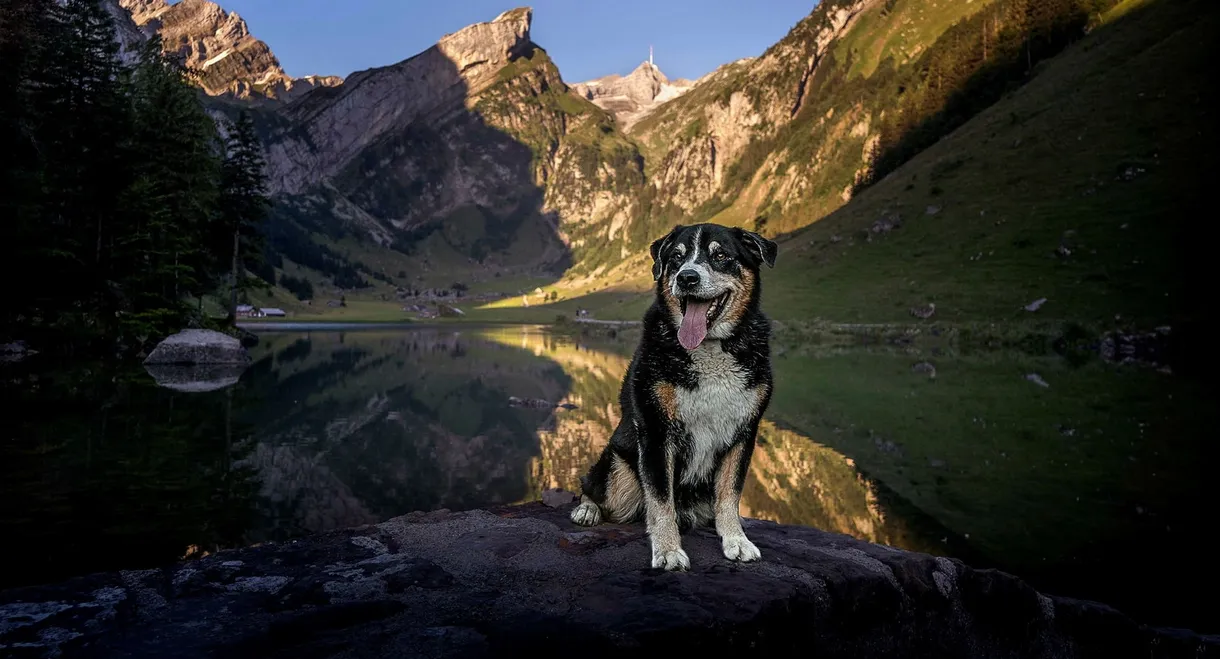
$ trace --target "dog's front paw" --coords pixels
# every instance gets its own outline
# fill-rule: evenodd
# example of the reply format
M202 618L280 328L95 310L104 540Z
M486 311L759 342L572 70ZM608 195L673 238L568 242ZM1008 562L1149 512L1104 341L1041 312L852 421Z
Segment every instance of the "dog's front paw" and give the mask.
M723 538L722 543L723 554L727 559L736 561L749 562L758 560L761 555L759 549L744 535L737 535Z
M679 548L670 550L654 550L652 558L652 567L673 571L684 571L689 569L690 565L689 557L683 549Z
M571 520L575 523L582 526L594 526L600 523L601 519L601 512L598 505L589 501L584 501L574 508L570 516Z

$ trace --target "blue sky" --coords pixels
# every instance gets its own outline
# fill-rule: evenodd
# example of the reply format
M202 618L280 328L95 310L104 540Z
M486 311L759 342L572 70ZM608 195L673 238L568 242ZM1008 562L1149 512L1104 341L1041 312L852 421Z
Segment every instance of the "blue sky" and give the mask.
M268 43L289 75L346 75L358 70L395 63L426 49L442 36L472 23L488 21L507 9L528 4L534 8L533 40L547 50L569 83L615 73L627 73L647 57L649 43L655 47L655 63L671 78L695 78L737 58L759 55L813 9L815 0L655 0L536 0L532 3L486 0L216 0L226 10L236 11L248 22L252 34Z

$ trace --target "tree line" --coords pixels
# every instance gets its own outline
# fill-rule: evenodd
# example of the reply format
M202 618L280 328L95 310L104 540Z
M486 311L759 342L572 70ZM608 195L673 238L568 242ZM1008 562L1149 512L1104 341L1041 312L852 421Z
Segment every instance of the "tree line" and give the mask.
M255 281L243 274L249 269L262 270L261 225L268 209L261 147L249 116L219 125L206 112L189 70L162 53L159 39L150 39L126 62L121 58L111 17L97 0L5 0L0 10L0 138L5 156L0 164L0 213L8 236L0 244L4 296L0 300L0 338L21 338L47 345L100 345L136 348L183 327L203 323L200 300L206 295L224 293L232 312L238 292Z

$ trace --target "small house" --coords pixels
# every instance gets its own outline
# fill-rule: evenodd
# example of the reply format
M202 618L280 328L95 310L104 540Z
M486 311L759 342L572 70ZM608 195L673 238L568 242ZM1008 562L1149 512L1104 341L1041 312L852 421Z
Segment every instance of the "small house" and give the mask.
M242 316L247 317L257 317L258 314L253 306L248 304L241 304L236 306L236 315L240 317Z
M259 310L263 316L270 317L284 317L287 315L285 311L281 309L277 308L261 308Z

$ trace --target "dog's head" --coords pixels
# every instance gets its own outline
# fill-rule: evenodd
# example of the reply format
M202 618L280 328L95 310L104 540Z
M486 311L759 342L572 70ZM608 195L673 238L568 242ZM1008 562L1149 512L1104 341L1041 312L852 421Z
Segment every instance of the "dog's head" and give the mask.
M706 338L721 339L728 338L746 312L757 301L759 288L759 271L763 263L773 268L777 252L777 244L753 232L712 224L677 226L666 236L652 243L653 275L657 283L657 297L667 309L678 329L679 343L688 350L696 349Z

